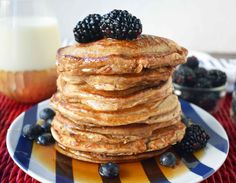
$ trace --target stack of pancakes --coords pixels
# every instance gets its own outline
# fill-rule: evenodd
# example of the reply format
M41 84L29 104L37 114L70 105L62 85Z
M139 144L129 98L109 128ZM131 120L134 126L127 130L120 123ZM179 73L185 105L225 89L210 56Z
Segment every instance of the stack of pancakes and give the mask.
M100 163L109 161L120 162L137 160L154 156L165 150L171 145L181 140L185 132L185 127L180 121L181 109L177 97L172 94L173 90L171 76L174 69L178 64L185 62L187 53L186 49L167 39L159 37L147 35L141 35L138 39L130 41L123 40L105 39L94 42L74 45L65 47L58 50L57 59L58 61L57 68L59 75L57 82L58 91L51 99L51 105L57 113L53 121L51 130L54 137L57 142L56 149L60 152L68 156L81 160Z

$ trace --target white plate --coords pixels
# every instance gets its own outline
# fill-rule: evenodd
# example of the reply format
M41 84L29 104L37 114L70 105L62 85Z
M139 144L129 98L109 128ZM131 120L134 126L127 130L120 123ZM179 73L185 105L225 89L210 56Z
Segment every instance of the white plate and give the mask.
M110 179L102 177L98 174L98 164L95 164L78 161L64 156L56 152L52 146L47 147L38 145L22 137L21 134L23 125L35 123L38 118L39 111L48 106L48 101L44 101L18 116L9 128L7 135L7 148L14 162L25 172L39 181L44 182L56 182L60 183L73 182L142 182L173 182L178 183L189 182L199 182L205 179L217 171L224 162L227 156L229 149L229 144L227 135L225 131L218 121L208 113L195 105L182 101L181 100L182 109L185 115L203 127L211 137L207 145L204 149L184 157L182 154L176 154L179 160L178 165L174 168L169 168L161 166L158 161L158 157L140 161L140 162L120 164L120 176L114 179Z

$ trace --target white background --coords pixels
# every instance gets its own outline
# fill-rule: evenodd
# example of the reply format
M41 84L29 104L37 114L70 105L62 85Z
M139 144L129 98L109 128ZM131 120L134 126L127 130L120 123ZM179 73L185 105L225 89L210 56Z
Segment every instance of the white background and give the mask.
M50 0L55 13L59 19L63 38L68 37L72 38L73 35L72 30L77 21L81 19L90 13L98 13L103 14L115 9L126 9L136 16L140 18L143 24L143 32L145 33L163 36L170 38L181 44L189 49L199 50L213 52L221 52L236 53L236 0L88 0L84 1L80 0Z

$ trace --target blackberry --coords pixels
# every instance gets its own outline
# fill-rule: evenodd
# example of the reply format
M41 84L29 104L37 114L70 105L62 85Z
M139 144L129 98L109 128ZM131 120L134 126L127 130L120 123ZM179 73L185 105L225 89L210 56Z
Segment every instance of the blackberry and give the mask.
M98 14L89 14L88 16L83 19L83 20L78 22L75 28L73 29L75 40L80 43L85 43L95 41L103 38L102 32L101 31L99 27L99 26L102 16Z
M198 61L197 57L193 56L190 57L189 58L188 56L187 61L184 65L192 69L194 69L198 68L199 64L199 59Z
M181 67L174 72L174 77L173 75L174 81L174 82L180 85L188 86L190 87L194 86L196 78L196 76L192 69L183 66Z
M142 25L140 19L136 18L136 17L131 15L128 11L124 10L114 10L109 13L104 15L103 16L100 24L100 28L105 38L110 38L122 40L131 40L135 39L141 34L142 30Z
M200 78L207 77L208 71L204 68L201 67L197 68L194 70L196 77Z
M211 82L212 81L210 81L206 78L199 78L194 86L196 88L211 88L212 87Z
M182 71L182 69L178 69L177 71L176 69L173 75L173 79L174 83L181 85L184 85L185 79L185 77Z
M213 87L216 87L224 85L226 82L227 77L225 73L219 70L216 70L212 69L214 70L209 70L207 77L211 82Z
M210 137L209 136L200 126L196 124L193 124L186 128L186 130L185 135L181 142L177 143L176 146L181 152L187 153L191 153L196 151L206 146L207 143Z

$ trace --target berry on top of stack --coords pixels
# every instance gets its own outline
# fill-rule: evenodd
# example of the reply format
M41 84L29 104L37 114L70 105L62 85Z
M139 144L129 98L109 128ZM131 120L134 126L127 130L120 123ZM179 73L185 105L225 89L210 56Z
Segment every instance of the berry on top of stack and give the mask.
M98 14L91 14L87 16L83 19L84 20L78 22L78 23L74 29L73 31L74 33L75 40L78 42L84 43L98 40L103 38L103 35L100 29L100 23L102 16Z
M100 28L105 38L112 38L122 40L131 40L135 39L141 34L142 30L142 25L140 20L134 16L129 13L128 11L124 10L125 11L119 10L114 10L109 13L104 15L103 16L100 24Z
M140 20L125 10L114 10L102 16L98 14L91 14L87 16L81 21L79 21L73 31L74 33L75 40L80 43L85 43L89 42L96 41L103 38L111 38L121 40L131 40L135 39L141 34L142 30L142 25Z

